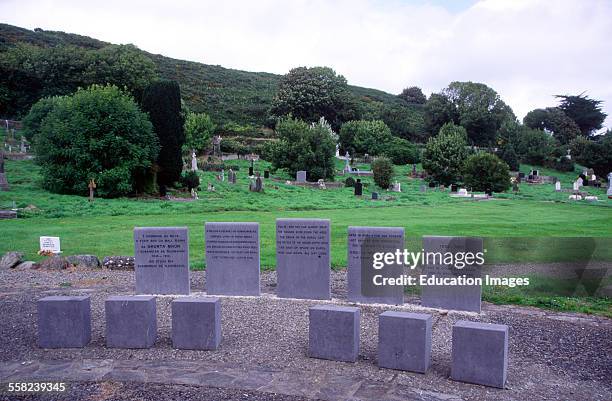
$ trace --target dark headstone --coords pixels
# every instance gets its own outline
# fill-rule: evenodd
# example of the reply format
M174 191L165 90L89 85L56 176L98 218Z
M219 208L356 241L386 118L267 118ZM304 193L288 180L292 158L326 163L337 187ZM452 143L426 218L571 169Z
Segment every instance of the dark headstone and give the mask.
M282 298L325 299L331 299L330 284L330 221L325 219L276 219L277 286L277 295Z
M354 195L357 196L362 196L363 188L363 184L360 179L357 179L357 180L354 185Z
M434 188L436 187L436 183L432 181L428 183L428 187L430 188Z
M156 299L152 296L111 296L105 302L106 330L106 343L108 348L150 348L155 342L157 334Z
M141 294L189 294L190 290L189 263L189 250L188 229L184 227L152 227L140 228L136 227L134 231L136 293Z
M0 220L5 219L16 219L18 216L16 211L10 210L0 210Z
M525 173L521 172L519 172L518 176L519 178L523 178L525 177Z
M372 192L371 196L372 200L378 200L379 198L379 194L376 192Z
M481 278L481 267L475 264L463 266L459 268L452 264L445 264L445 254L449 253L453 255L469 252L476 254L483 251L483 243L482 238L461 237L425 236L423 240L423 247L426 258L422 273L429 278L456 278L464 276L468 278ZM421 291L422 305L428 307L479 312L481 308L481 296L482 290L481 285L423 285Z
M262 192L263 190L263 184L262 179L259 175L259 173L257 173L257 177L255 181L255 192Z
M229 295L260 295L260 254L259 223L241 223L207 222L205 226L206 260L206 289L208 294Z
M431 358L431 346L432 316L428 314L388 311L379 315L378 345L378 366L385 368L425 373L430 366Z
M172 339L173 347L179 349L206 350L215 350L219 347L221 340L221 301L217 298L198 298L184 297L173 300L171 305L172 313Z
M504 325L466 321L459 321L453 326L452 339L452 357L451 378L455 380L500 388L504 388L507 376L508 356L508 326Z
M254 176L254 170L253 166L250 166L249 169L249 176Z
M328 305L317 305L309 308L309 346L308 357L349 362L356 362L359 351L360 317L360 312L359 308Z
M84 347L91 341L91 317L90 296L48 296L37 301L38 317L38 343L41 348L77 348Z
M264 177L265 179L269 179L270 177L270 171L268 170L264 170Z
M403 266L395 264L386 265L381 269L373 269L373 254L380 252L394 252L398 249L404 249L404 228L398 227L348 227L348 270L347 274L348 300L352 302L369 303L381 303L395 305L403 304L404 298L404 286L399 285L387 286L374 285L374 276L379 276L383 278L400 277L403 273Z
M458 190L458 185L454 184L451 184L450 191L452 193L456 193Z

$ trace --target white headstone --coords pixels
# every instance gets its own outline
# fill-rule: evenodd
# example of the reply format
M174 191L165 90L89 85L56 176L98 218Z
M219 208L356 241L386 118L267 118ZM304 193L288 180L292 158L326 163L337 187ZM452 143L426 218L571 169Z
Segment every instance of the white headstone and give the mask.
M468 196L468 192L467 189L463 188L460 188L458 192L458 195L463 196Z
M55 254L57 254L61 253L60 241L60 237L55 237L41 236L40 239L40 251L49 251Z
M555 189L556 191L560 191L561 189L561 183L560 181L556 181L555 185Z
M192 150L191 171L197 171L198 169L196 155L195 150Z
M573 189L574 191L578 191L580 189L581 183L580 185L579 181L577 181L573 183ZM580 178L579 180L581 180Z

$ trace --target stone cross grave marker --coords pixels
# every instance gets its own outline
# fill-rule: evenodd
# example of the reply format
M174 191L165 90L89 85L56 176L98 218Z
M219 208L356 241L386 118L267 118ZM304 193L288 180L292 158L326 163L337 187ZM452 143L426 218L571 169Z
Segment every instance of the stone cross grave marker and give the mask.
M231 222L205 222L206 259L206 289L208 294L223 295L260 295L260 250L259 223Z
M403 265L394 264L386 265L381 269L373 269L373 255L378 252L394 252L398 249L404 249L404 228L400 227L348 227L347 249L348 271L347 275L348 289L348 300L352 302L371 303L379 303L395 305L403 304L404 296L404 286L395 285L376 286L372 280L376 274L386 278L399 277L404 273Z
M190 294L189 257L189 242L188 229L184 227L135 227L134 232L136 294Z
M330 284L330 220L324 219L276 219L276 228L277 280L277 295L282 298L321 299L331 299Z
M469 278L481 277L481 267L475 264L458 268L456 264L448 264L447 254L454 254L453 259L461 253L471 252L475 254L483 251L483 242L482 238L462 237L427 236L423 238L423 249L426 253L425 257L430 256L425 262L422 273L428 277L449 278L458 277L464 275ZM482 289L480 285L427 285L421 287L422 305L428 307L479 312L481 308L481 297Z

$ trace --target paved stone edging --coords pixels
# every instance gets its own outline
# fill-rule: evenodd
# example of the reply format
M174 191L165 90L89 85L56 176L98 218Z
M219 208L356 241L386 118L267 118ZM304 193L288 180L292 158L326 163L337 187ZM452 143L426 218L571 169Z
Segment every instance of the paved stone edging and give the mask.
M189 361L142 361L136 360L86 359L75 361L37 360L24 362L14 361L0 363L0 382L32 380L43 381L83 382L106 381L152 383L217 387L238 390L242 389L268 393L300 396L331 401L366 401L393 400L454 401L461 400L454 395L425 391L419 391L411 387L395 383L395 376L389 383L344 375L328 375L309 372L290 372L278 370L256 369L243 369L236 367Z

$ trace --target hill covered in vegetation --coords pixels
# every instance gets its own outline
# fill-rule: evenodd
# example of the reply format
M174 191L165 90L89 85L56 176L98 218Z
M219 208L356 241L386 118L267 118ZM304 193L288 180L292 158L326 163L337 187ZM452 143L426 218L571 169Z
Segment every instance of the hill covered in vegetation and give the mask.
M240 131L251 128L256 129L265 125L272 100L276 93L281 76L263 72L248 72L195 62L175 59L133 48L154 62L157 77L179 81L181 88L183 101L192 111L208 113L217 124L229 130ZM379 90L354 86L348 86L365 118L382 119L388 124L395 135L406 137L419 137L424 130L422 105L408 103L399 97ZM20 44L26 44L40 48L75 48L93 51L106 48L112 44L77 34L38 29L30 30L6 24L0 24L0 54ZM27 112L25 105L18 110L7 112L5 108L0 108L0 117L19 119ZM0 87L0 91L7 92L6 88ZM10 97L6 97L1 101L9 101Z

